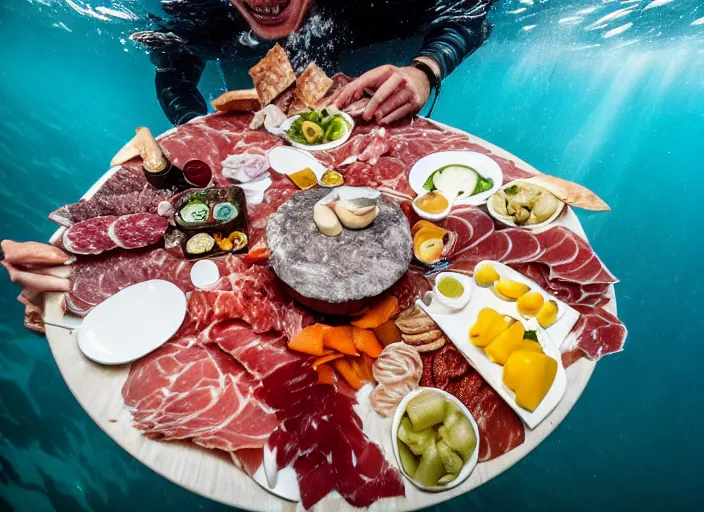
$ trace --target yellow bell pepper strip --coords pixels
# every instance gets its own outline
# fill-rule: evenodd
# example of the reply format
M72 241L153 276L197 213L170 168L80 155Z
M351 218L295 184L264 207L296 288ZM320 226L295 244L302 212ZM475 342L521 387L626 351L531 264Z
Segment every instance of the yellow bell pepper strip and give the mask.
M502 332L486 347L485 351L489 360L500 365L504 365L513 351L517 349L521 344L525 333L525 329L521 322L514 322L510 327Z
M490 308L483 308L479 313L477 320L473 326L469 329L469 340L476 346L481 347L485 347L491 343L495 337L508 328L515 320L503 315Z
M515 392L516 403L521 407L533 412L539 405L548 393L555 379L557 372L557 360L541 353L522 350L516 350L510 356L504 367L503 382L507 387Z

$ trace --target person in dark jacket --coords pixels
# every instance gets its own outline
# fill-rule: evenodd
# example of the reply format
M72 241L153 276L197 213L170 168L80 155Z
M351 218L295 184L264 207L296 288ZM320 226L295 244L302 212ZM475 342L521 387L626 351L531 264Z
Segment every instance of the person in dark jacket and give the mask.
M133 34L133 39L149 47L151 58L156 67L156 93L164 113L175 126L207 112L207 104L197 87L207 61L218 60L229 89L235 89L234 83L245 84L246 71L277 42L286 49L296 70L300 71L313 60L329 74L339 72L339 58L347 52L396 39L405 39L422 34L423 41L413 62L388 64L370 70L344 88L336 104L340 107L359 99L366 90L374 93L362 117L388 123L421 110L435 88L435 99L442 81L468 56L483 44L491 31L486 19L493 0L187 0L163 1L162 6L168 17L156 19L158 29Z

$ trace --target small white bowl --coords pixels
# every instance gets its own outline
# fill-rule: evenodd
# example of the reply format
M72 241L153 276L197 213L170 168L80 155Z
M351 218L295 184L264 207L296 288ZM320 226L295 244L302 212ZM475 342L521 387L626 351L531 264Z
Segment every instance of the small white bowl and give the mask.
M422 158L415 163L409 173L409 184L416 194L423 195L428 192L423 186L430 175L437 170L448 165L454 164L467 166L473 168L484 178L491 178L494 184L490 190L469 196L464 195L454 201L453 205L471 205L475 206L485 204L488 198L501 188L503 181L503 174L499 165L487 155L471 151L459 150L433 153Z
M348 124L346 131L343 136L336 140L328 143L313 145L302 144L291 140L286 134L285 138L292 146L301 149L311 151L323 151L332 149L340 146L346 142L350 137L355 125L354 120L347 114L341 111L341 114ZM289 129L293 122L298 119L301 115L296 115L290 117L279 126L285 132Z
M423 219L430 221L438 221L442 220L447 217L451 210L453 205L453 203L448 200L448 207L442 212L438 214L434 214L427 212L423 210L417 206L416 202L426 195L430 191L426 191L426 194L420 195L415 198L412 203L412 206L417 215Z
M517 224L511 220L500 215L496 212L492 204L491 197L489 197L486 204L488 212L494 219L503 224L508 226L533 230L537 230L544 228L552 223L560 216L564 209L565 203L559 200L559 205L555 212L547 219L541 223L530 225L521 225ZM516 183L526 181L519 179L515 179L500 188L502 190Z
M393 419L391 432L392 438L392 446L397 463L403 475L407 478L417 487L422 490L432 492L440 492L451 489L460 485L463 481L467 479L477 464L479 450L481 441L477 424L469 410L454 396L442 390L428 387L422 387L407 394L399 404L396 409ZM464 465L458 476L452 481L444 486L428 487L421 485L412 478L405 472L401 463L398 447L398 429L402 418L406 410L409 401L421 393L426 391L438 393L448 400L452 401L459 409L470 421L474 430L477 439L477 443L471 457Z
M466 275L454 272L441 272L436 278L433 286L434 298L442 305L451 310L456 311L463 309L471 299L473 286L472 285L472 280ZM461 296L457 298L451 298L442 294L438 288L438 285L441 280L446 277L453 278L460 282L464 289L464 290Z

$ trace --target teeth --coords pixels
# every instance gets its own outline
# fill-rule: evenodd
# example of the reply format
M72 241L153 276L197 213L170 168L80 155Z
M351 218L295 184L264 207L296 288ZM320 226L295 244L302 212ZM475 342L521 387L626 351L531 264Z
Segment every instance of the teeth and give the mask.
M266 7L256 8L252 7L252 10L259 14L270 15L277 15L281 12L282 8L279 4L275 6L271 7Z

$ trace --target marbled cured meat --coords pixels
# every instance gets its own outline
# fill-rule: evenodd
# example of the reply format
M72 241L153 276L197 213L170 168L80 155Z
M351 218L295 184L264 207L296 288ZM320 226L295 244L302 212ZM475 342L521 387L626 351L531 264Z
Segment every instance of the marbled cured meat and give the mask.
M168 227L168 220L164 217L155 214L143 213L135 213L128 215L124 215L115 220L108 228L108 234L118 247L125 249L136 249L155 244L162 239Z
M258 383L236 360L215 346L197 344L195 337L184 337L168 343L153 353L133 364L122 391L126 406L133 416L133 425L152 438L168 440L190 440L201 446L233 452L243 448L261 448L278 423L274 415L253 393Z
M493 223L487 213L480 209L463 207L454 210L445 222L445 227L456 234L455 249L451 253L450 259L452 269L471 273L475 265L482 260L493 260L508 264L531 262L546 265L549 269L548 279L583 285L615 284L617 280L600 261L587 242L564 226L557 226L540 233L534 234L520 228L494 229ZM491 221L491 228L486 220Z
M113 239L109 237L109 229L111 225L118 218L113 216L103 216L86 220L72 226L65 231L62 238L62 243L65 250L73 254L84 255L95 255L114 249L118 246Z
M96 255L116 248L135 249L152 245L162 239L168 227L168 222L165 218L155 214L143 213L138 213L116 217L112 216L96 217L74 224L65 231L62 240L64 248L69 252L80 255Z
M605 355L621 351L627 336L627 330L617 317L600 307L594 308L586 306L575 305L573 306L581 315L573 331L577 341L576 347L584 352L590 359L597 360Z
M287 349L288 338L281 334L274 331L260 334L255 333L249 325L240 320L229 319L213 324L202 334L203 342L214 343L240 363L251 375L260 380L270 375L283 366L297 361L302 362L305 358Z
M133 213L156 213L158 204L169 197L170 191L156 189L147 183L140 166L132 164L123 166L111 176L106 181L90 199L82 199L76 203L63 206L50 214L49 218L60 225L69 226L94 217L111 215L118 216Z
M245 263L243 256L230 256L216 260L221 278L210 290L195 290L190 278L190 270L194 263L164 249L149 251L139 251L132 253L122 253L116 256L103 256L84 261L77 266L71 277L72 288L67 300L67 305L72 312L82 315L122 289L142 281L157 279L169 280L187 294L189 312L181 331L196 332L216 321L232 318L244 319L257 332L277 331L290 337L315 320L313 316L295 303L282 288L272 271L266 267Z

